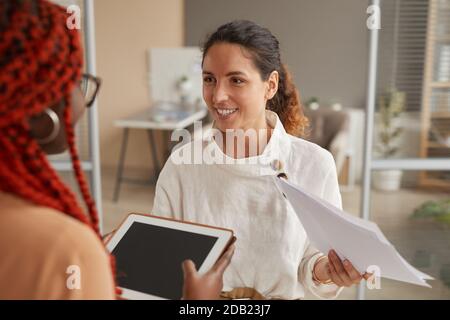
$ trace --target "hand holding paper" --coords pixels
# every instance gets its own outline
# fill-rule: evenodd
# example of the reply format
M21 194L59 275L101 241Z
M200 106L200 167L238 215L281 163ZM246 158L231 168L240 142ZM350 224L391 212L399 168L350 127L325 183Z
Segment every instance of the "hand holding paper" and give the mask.
M297 214L313 246L324 253L328 253L331 249L335 250L342 260L346 259L350 260L355 268L362 274L371 266L379 267L381 277L402 281L422 286L431 287L425 280L432 280L433 278L417 270L404 259L400 255L383 234L376 224L351 215L335 207L329 203L280 178L274 178L277 185L284 194Z
M369 279L371 275L370 273L361 274L353 265L349 260L342 261L334 250L331 250L326 257L325 255L316 260L312 271L313 279L323 284L328 284L333 283L341 287L350 287L359 284L362 279Z

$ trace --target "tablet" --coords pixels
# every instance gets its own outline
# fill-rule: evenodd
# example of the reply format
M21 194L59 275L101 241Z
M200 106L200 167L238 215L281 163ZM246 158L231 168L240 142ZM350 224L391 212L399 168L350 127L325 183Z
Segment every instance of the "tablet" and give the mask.
M233 238L233 231L226 229L178 221L154 216L131 213L127 217L105 246L116 257L116 277L118 285L122 290L122 297L126 299L180 299L182 295L183 279L182 262L187 259L191 259L195 264L200 275L207 272L214 264L225 250Z

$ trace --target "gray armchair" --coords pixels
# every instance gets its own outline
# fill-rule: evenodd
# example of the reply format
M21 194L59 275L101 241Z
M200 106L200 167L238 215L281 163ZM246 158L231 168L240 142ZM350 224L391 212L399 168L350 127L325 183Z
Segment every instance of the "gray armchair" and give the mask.
M334 158L339 176L340 174L345 162L346 158L347 145L349 137L349 125L350 119L348 114L344 111L336 111L330 108L322 107L316 110L305 108L304 112L310 121L310 126L306 140L313 142L330 151Z

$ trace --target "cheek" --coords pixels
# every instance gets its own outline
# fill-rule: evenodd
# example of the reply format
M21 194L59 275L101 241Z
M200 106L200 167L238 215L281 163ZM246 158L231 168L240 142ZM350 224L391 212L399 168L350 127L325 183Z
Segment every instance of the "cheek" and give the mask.
M235 102L238 103L243 112L248 113L253 113L251 114L259 113L264 106L264 97L261 93L262 91L255 87L251 87L246 90L242 90L238 92L234 96Z
M72 95L72 124L76 124L78 120L82 117L85 110L85 102L82 93L77 90L75 90Z
M212 92L211 88L207 86L203 86L203 91L202 89L203 97L203 98L205 102L208 107L212 107Z

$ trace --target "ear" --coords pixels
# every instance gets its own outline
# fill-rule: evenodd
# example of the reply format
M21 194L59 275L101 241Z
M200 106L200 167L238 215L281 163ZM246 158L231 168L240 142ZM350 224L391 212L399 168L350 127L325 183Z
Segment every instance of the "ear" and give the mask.
M267 84L267 88L265 98L268 100L272 99L276 94L278 89L279 78L279 74L277 71L273 71L266 82Z
M45 142L39 142L40 139L44 139L48 137L51 133L55 125L51 117L44 112L43 112L28 119L30 127L31 135L36 139L40 146L43 151L48 154L56 154L61 153L65 151L67 147L67 143L65 130L64 115L65 103L62 101L49 108L54 111L54 112L58 118L59 126L59 130L56 136L51 141Z

